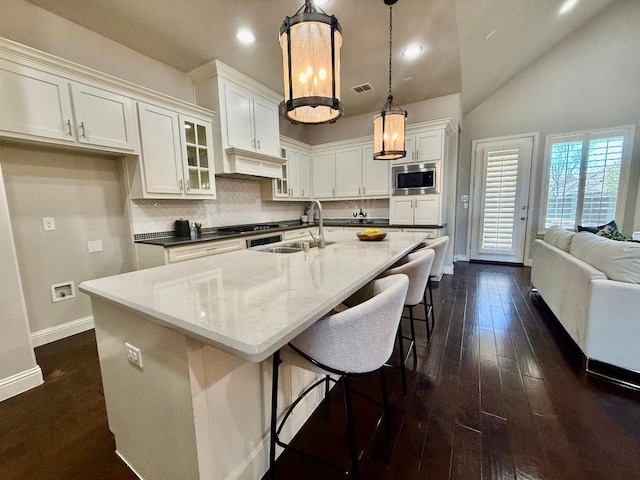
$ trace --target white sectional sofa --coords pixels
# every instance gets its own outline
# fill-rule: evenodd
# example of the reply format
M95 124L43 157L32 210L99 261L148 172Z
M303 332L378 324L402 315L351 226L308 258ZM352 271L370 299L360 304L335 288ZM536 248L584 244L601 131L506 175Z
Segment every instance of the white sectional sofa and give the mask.
M614 241L589 232L574 233L555 226L548 229L543 240L535 240L532 252L532 264L531 283L568 333L577 344L587 358L587 369L597 371L589 365L596 365L600 362L640 374L640 243Z

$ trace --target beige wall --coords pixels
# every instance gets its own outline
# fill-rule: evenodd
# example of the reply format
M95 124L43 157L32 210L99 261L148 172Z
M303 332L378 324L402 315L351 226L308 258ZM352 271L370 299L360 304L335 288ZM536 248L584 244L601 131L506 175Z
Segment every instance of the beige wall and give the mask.
M535 132L540 132L540 143L534 163L541 167L544 157L544 142L547 135L633 124L640 125L640 27L640 2L633 0L615 2L592 21L532 65L465 116L462 125L462 137L458 175L459 194L469 193L472 140ZM629 194L624 217L615 219L628 235L632 231L640 171L640 131L636 130ZM456 253L465 253L467 244L467 212L458 207ZM530 212L537 221L540 205L541 175L532 184L537 200ZM636 214L636 229L639 226Z
M16 260L14 243L5 190L3 179L2 167L0 164L0 272L0 330L0 383L8 378L36 367L35 357L32 348L25 304L24 303L20 274ZM0 388L0 398L2 393Z
M21 273L31 333L36 332L91 315L89 297L80 293L73 299L52 303L50 292L50 285L73 280L76 286L84 280L125 272L133 269L133 261L130 230L125 216L120 167L121 163L118 158L46 149L5 145L0 147L0 156L19 265ZM88 254L87 240L103 240L104 252ZM55 217L56 231L43 231L42 217Z
M0 36L114 76L190 102L194 101L192 84L185 73L161 63L87 29L44 10L23 0L2 0L0 19Z

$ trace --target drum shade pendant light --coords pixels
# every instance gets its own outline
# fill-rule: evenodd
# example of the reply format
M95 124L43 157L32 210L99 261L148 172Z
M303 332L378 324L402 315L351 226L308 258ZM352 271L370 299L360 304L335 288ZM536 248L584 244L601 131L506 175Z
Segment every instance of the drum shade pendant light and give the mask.
M284 100L280 106L282 114L294 124L318 124L334 122L342 115L343 109L340 99L340 51L342 44L341 26L335 16L330 16L320 9L316 7L313 0L306 0L304 4L293 17L286 17L280 29L280 43L283 54L284 88Z
M387 100L381 112L374 119L374 150L373 159L378 160L395 160L406 156L405 145L405 123L407 115L406 111L397 106L393 102L393 96L391 87L392 71L392 6L398 0L384 0L385 4L389 5L389 87Z

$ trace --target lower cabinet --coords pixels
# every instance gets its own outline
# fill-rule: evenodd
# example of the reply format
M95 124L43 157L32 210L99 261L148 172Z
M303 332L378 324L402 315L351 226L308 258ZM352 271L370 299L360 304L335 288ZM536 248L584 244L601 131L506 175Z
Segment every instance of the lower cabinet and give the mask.
M225 253L245 248L245 238L237 238L239 239L220 240L166 248L160 245L152 245L139 243L135 244L137 260L137 268L142 269L149 268L192 259Z
M391 197L390 202L390 224L413 225L439 225L443 223L442 220L441 195L427 195L405 196Z

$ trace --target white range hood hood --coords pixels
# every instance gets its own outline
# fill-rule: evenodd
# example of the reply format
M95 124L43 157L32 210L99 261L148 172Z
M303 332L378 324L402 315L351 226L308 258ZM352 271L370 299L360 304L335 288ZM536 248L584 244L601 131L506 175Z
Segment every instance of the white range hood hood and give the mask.
M285 158L267 155L253 151L249 151L234 147L225 148L225 153L227 161L224 172L215 172L218 175L237 177L259 177L256 179L273 178L282 178L282 164L286 162Z

